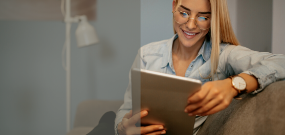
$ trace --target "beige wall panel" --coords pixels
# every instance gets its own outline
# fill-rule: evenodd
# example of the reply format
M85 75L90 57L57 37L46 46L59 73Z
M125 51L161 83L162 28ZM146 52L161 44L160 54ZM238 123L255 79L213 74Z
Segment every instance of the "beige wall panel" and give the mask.
M63 16L61 12L61 0L0 0L0 20L63 20ZM96 16L95 17L96 5L96 0L71 0L71 8L72 16L79 15L83 15L83 14L87 15L89 20L94 20Z
M285 21L285 4L285 0L273 0L273 21L272 30L273 28L272 35L272 52L274 53L281 54L285 54L285 45L284 41L285 37L285 25L284 27Z

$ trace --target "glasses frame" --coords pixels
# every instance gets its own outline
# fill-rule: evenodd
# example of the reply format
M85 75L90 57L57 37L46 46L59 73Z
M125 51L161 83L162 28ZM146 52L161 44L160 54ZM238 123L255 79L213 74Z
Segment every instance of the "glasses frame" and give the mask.
M195 25L199 28L199 29L204 30L210 29L210 27L206 29L201 29L197 23L198 16L196 14L195 18L190 18L190 15L187 13L183 11L174 10L176 11L172 12L173 14L173 18L175 22L181 25L184 24L186 24L190 21L188 20L192 20L190 19L194 20ZM189 16L186 22L184 23L180 23L175 20L174 13L176 12L185 13ZM209 17L208 19L210 19Z

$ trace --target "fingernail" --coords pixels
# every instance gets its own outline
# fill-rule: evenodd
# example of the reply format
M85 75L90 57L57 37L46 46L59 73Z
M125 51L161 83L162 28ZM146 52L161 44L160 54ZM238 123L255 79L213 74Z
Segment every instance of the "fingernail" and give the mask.
M161 126L160 125L159 129L163 129L165 127Z
M187 112L187 109L185 109L184 112Z
M193 116L193 114L191 113L187 114L190 116Z
M143 111L143 115L146 115L148 112L147 111Z
M161 134L165 134L166 132L167 131L162 131Z

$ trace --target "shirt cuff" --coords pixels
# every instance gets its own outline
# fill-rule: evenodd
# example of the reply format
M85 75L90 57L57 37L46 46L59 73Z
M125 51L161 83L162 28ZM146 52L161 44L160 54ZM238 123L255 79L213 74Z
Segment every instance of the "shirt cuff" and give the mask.
M118 124L116 124L115 127L115 135L119 135L118 133L117 126L118 128Z
M246 74L255 76L257 79L259 84L259 88L256 90L250 93L252 94L256 94L260 92L267 86L272 83L276 81L275 73L276 75L275 71L270 70L269 68L263 65L261 65L257 68L255 67L250 69L247 71L242 72L242 73L246 73Z

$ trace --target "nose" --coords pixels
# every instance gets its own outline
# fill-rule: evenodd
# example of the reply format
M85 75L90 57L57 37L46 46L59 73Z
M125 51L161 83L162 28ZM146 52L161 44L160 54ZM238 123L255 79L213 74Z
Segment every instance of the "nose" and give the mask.
M190 29L196 29L197 27L196 21L195 18L189 18L188 22L186 23L186 27Z

